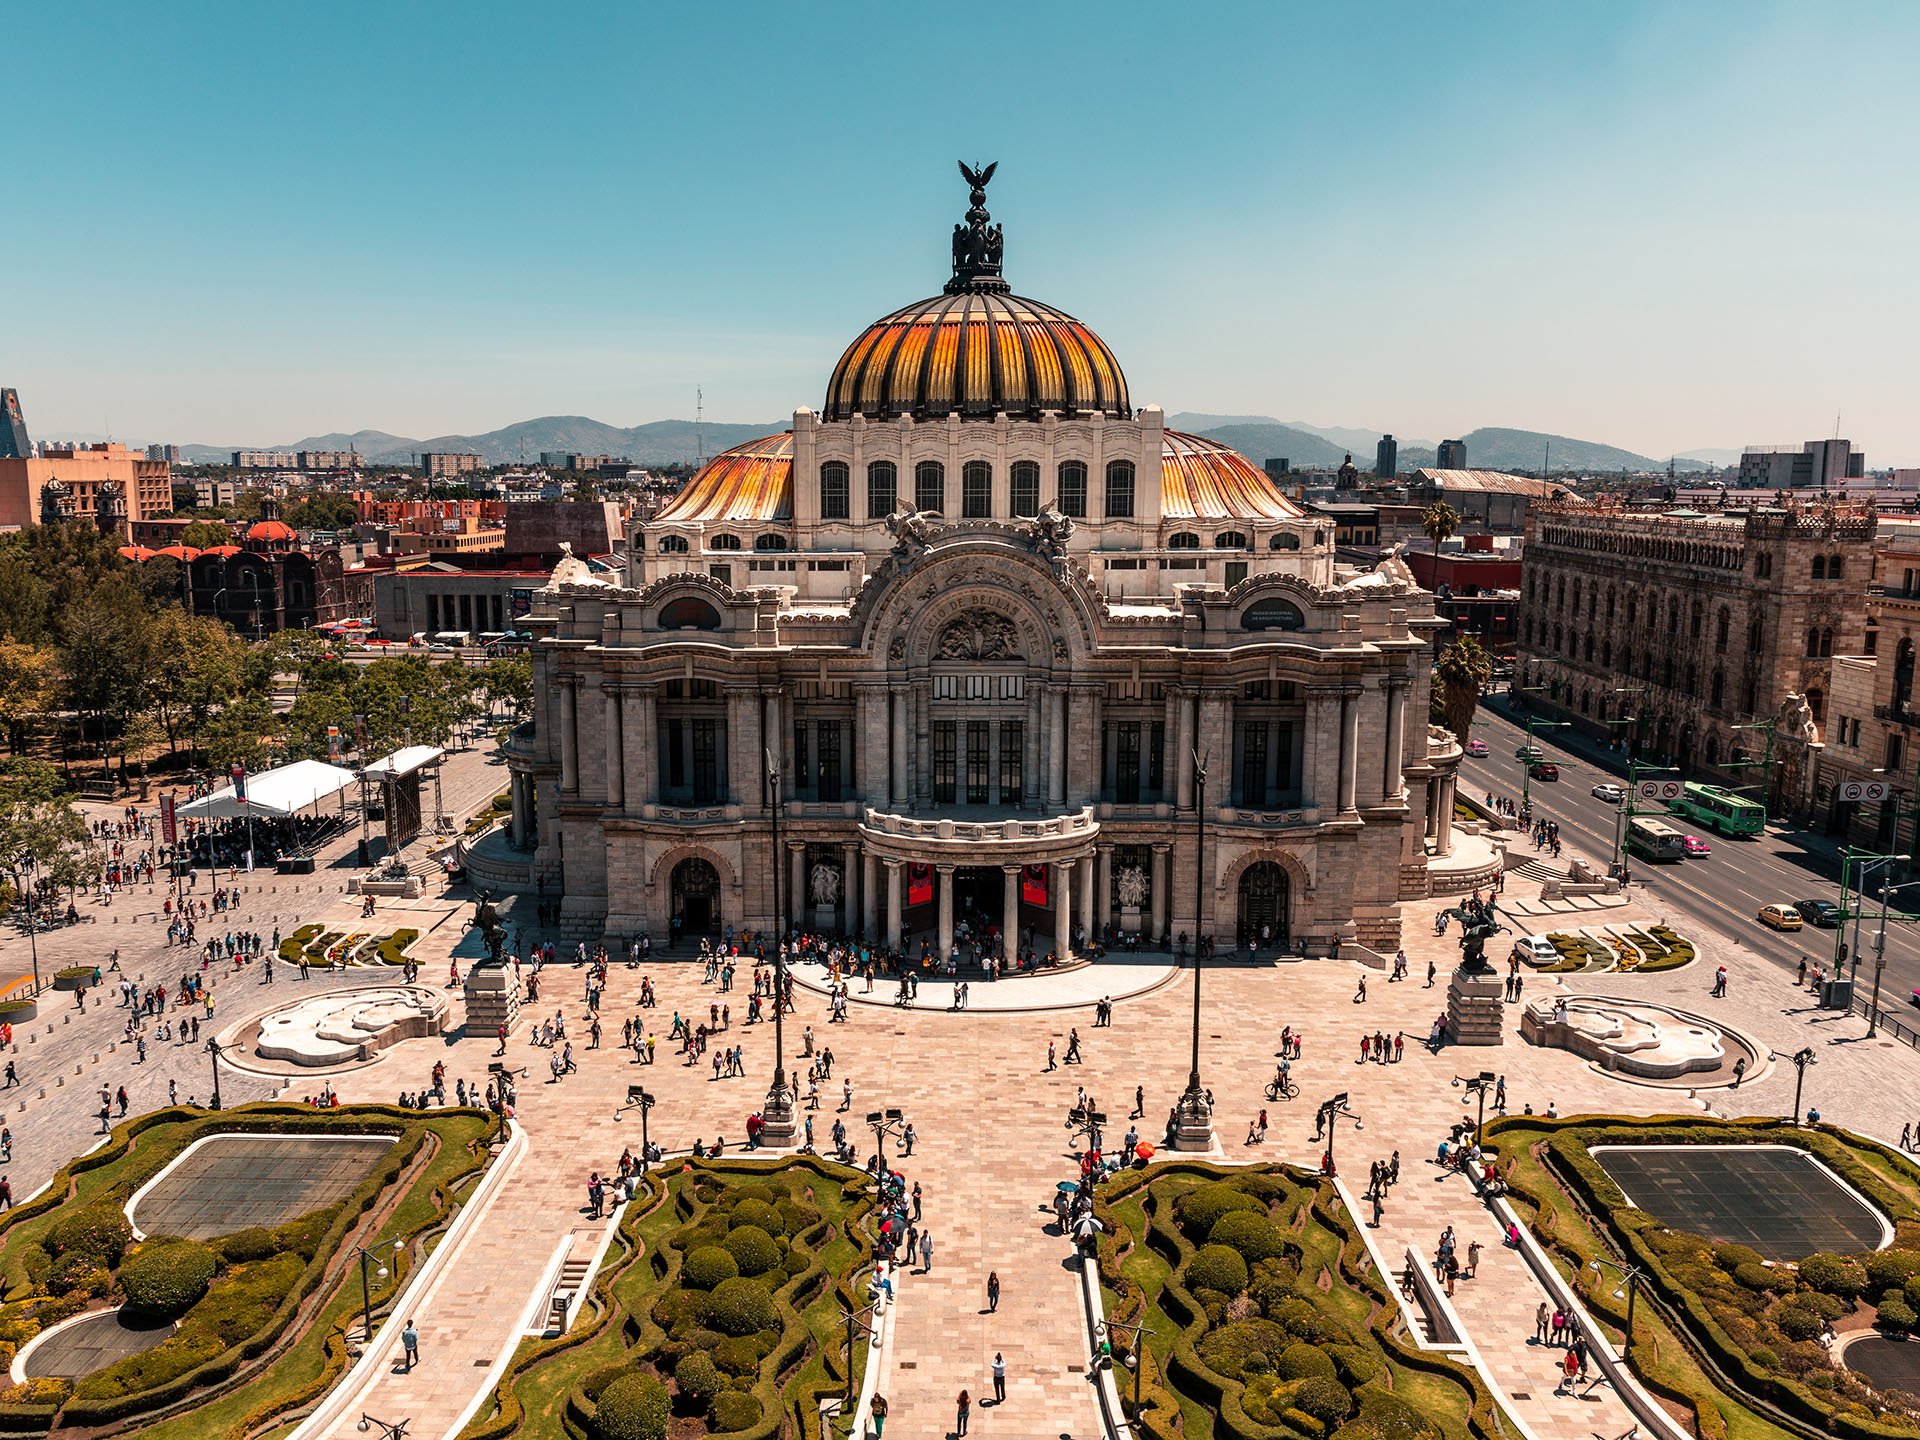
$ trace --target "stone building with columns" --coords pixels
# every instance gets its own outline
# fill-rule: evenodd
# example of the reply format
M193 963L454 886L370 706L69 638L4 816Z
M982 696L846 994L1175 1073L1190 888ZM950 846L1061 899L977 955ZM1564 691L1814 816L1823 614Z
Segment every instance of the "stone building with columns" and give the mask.
M535 718L508 741L519 878L560 896L563 928L578 935L766 930L776 920L877 939L930 931L944 949L963 920L1064 955L1076 934L1211 935L1223 946L1252 933L1324 953L1346 940L1393 949L1402 899L1430 893L1429 858L1447 854L1458 743L1427 723L1433 603L1394 552L1372 571L1336 564L1332 532L1235 451L1167 428L1158 406L1133 407L1121 366L1092 330L1054 308L1012 295L977 187L944 293L884 317L856 338L836 365L822 410L796 409L791 430L723 452L631 536L621 584L568 557L534 599Z

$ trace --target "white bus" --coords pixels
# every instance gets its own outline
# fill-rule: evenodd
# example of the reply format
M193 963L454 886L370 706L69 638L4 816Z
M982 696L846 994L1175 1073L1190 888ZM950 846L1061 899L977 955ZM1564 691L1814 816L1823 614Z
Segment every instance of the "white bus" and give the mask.
M1636 816L1630 821L1628 829L1628 846L1631 852L1657 862L1680 861L1686 857L1684 833L1657 819Z

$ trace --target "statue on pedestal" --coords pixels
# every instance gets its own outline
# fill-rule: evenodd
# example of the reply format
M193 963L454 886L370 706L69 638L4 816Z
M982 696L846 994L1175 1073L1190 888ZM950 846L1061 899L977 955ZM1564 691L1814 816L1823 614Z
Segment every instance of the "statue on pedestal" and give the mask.
M481 891L475 902L475 912L469 927L480 930L487 952L486 957L475 962L474 968L499 968L504 966L503 954L506 931L499 921L498 911L490 889Z
M1485 943L1496 934L1509 928L1497 922L1497 910L1492 901L1469 897L1457 906L1441 911L1441 915L1452 915L1460 920L1462 931L1459 942L1462 953L1460 973L1470 976L1486 976L1495 973L1484 954Z

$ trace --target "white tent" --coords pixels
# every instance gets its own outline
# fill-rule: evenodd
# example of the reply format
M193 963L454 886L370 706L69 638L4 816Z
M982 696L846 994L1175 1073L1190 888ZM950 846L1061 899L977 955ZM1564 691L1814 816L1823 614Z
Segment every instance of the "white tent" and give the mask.
M247 776L247 803L240 804L231 785L178 807L177 814L184 818L244 818L250 814L259 818L284 818L355 783L355 772L314 760L304 760L273 770Z

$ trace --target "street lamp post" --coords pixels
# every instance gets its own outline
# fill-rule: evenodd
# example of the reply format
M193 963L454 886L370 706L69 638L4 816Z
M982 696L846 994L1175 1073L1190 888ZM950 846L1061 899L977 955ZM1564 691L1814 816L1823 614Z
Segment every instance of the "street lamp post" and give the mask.
M877 1184L885 1174L887 1169L884 1153L884 1141L887 1135L897 1133L905 1126L903 1111L895 1106L879 1111L869 1112L866 1116L866 1123L875 1130L876 1139L875 1174Z
M1334 1173L1333 1160L1334 1134L1339 1120L1343 1118L1352 1119L1357 1131L1364 1129L1362 1118L1348 1107L1349 1092L1341 1092L1320 1105L1318 1114L1324 1125L1326 1140L1326 1169L1329 1174Z
M1141 1410L1141 1378L1143 1367L1144 1337L1157 1333L1145 1325L1107 1320L1102 1323L1106 1332L1118 1331L1130 1334L1132 1338L1130 1355L1126 1362L1133 1372L1134 1382L1133 1411L1136 1420Z
M213 1086L211 1108L217 1111L222 1109L219 1082L219 1060L225 1049L215 1038L210 1037L205 1047L211 1058Z
M642 1122L642 1140L641 1173L644 1177L648 1172L650 1146L648 1131L648 1114L656 1102L654 1096L639 1085L628 1085L627 1104L623 1108L635 1108L639 1110ZM622 1114L616 1110L614 1118L619 1121Z
M1622 1353L1622 1360L1630 1363L1632 1355L1634 1310L1637 1293L1637 1283L1643 1272L1637 1267L1620 1265L1616 1262L1595 1257L1589 1262L1588 1269L1597 1276L1601 1273L1603 1264L1621 1272L1624 1290L1618 1288L1612 1293L1615 1299L1623 1298L1628 1302Z
M1479 1110L1475 1134L1476 1144L1484 1145L1484 1116L1488 1088L1498 1083L1496 1072L1484 1070L1474 1077L1455 1076L1452 1083L1455 1087L1464 1087L1466 1094L1478 1094Z
M763 751L769 795L773 857L773 887L775 934L774 973L775 1049L773 1078L763 1103L760 1134L764 1141L783 1147L793 1144L796 1127L793 1099L784 1070L783 1022L786 986L785 953L787 927L782 906L782 872L786 866L780 838L781 793L779 768L771 749Z
M1178 1104L1175 1148L1205 1149L1211 1146L1211 1114L1200 1076L1201 974L1203 962L1202 920L1206 886L1204 843L1207 762L1195 750L1193 754L1196 822L1196 900L1193 962L1194 970L1190 1071L1186 1088Z
M372 1250L371 1245L357 1245L349 1252L358 1256L363 1284L363 1343L370 1344L373 1336L370 1295L369 1260ZM404 1239L397 1239L392 1243L396 1265L399 1253L405 1249ZM376 1271L377 1278L386 1279L390 1272L384 1263Z
M1804 1047L1790 1058L1796 1069L1796 1087L1792 1116L1793 1124L1799 1125L1800 1107L1805 1071L1808 1067L1818 1063L1814 1050L1810 1047Z

